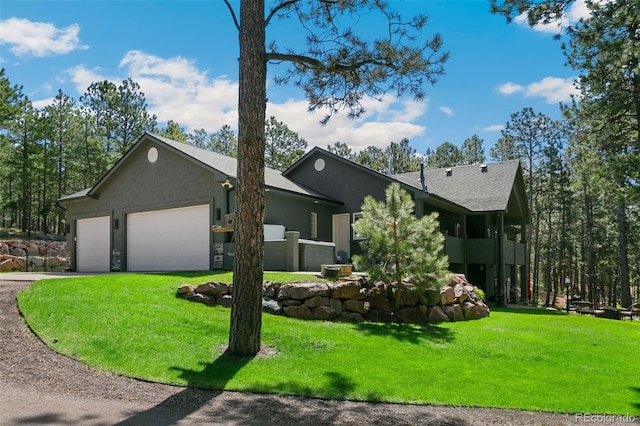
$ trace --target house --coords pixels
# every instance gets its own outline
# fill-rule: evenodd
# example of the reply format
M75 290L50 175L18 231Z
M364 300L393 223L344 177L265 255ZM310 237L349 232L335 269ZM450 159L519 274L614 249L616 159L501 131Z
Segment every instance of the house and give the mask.
M314 148L284 172L267 169L265 173L265 270L319 270L321 264L347 261L360 250L358 235L353 234L351 224L360 217L361 204L367 195L383 200L386 187L392 182L398 182L414 198L416 216L438 211L451 271L463 272L492 299L503 304L526 287L527 265L523 238L529 218L521 167L518 161L421 171L391 176L381 174L319 148ZM145 133L104 177L91 188L58 200L67 210L68 240L72 255L71 268L77 271L172 271L230 269L233 261L233 215L235 203L236 160L182 143Z

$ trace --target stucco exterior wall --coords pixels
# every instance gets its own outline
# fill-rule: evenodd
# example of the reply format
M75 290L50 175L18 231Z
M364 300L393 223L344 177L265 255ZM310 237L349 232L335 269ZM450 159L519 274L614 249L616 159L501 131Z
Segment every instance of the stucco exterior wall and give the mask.
M111 248L120 253L122 268L126 270L126 215L130 213L203 204L210 204L210 225L221 224L226 208L226 195L220 183L225 177L209 170L159 144L145 141L142 146L131 152L124 165L115 169L115 173L108 177L108 182L98 188L97 198L84 199L66 203L67 217L71 225L67 240L72 248L72 257L74 257L75 222L79 219L98 216L110 216L112 224L111 237ZM157 160L153 163L149 162L147 155L148 149L153 146L158 150ZM221 209L221 219L217 221L216 208ZM73 260L71 268L76 268Z

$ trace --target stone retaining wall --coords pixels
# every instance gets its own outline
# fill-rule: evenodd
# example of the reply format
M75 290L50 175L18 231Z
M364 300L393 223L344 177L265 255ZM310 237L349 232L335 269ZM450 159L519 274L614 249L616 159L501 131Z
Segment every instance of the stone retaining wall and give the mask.
M453 275L449 283L438 290L421 291L409 284L403 284L399 309L395 310L395 286L383 283L367 286L364 279L350 280L339 282L287 283L289 284L267 282L263 283L263 312L308 320L333 320L416 323L461 321L489 317L489 309L476 293L476 288L468 283L464 275ZM184 284L178 288L178 296L191 301L212 305L231 306L232 296L232 287L228 283L210 282L196 286Z
M32 241L14 240L0 242L0 272L25 271L62 271L67 270L66 242L34 240Z

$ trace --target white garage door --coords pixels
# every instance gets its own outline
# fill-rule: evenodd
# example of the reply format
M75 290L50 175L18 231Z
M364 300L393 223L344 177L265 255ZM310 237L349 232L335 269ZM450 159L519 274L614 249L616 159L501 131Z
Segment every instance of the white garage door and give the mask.
M209 204L188 207L127 214L127 271L169 271L210 270L210 221Z
M76 221L76 270L80 272L106 272L110 271L110 216L99 217L80 219Z

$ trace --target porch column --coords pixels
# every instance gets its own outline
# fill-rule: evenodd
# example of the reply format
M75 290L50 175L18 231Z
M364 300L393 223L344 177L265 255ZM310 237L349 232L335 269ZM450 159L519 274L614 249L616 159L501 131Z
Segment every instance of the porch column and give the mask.
M299 272L299 242L300 232L296 231L285 231L286 245L286 270L289 272Z
M504 219L502 214L496 214L497 224L497 231L496 235L497 243L496 270L497 284L497 293L496 298L499 306L507 306L507 295L505 271L504 246Z

